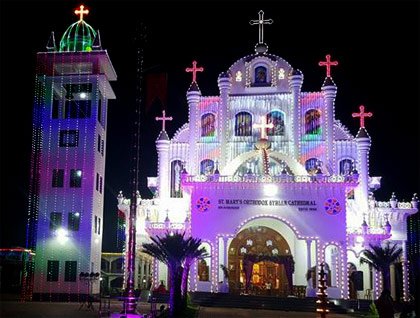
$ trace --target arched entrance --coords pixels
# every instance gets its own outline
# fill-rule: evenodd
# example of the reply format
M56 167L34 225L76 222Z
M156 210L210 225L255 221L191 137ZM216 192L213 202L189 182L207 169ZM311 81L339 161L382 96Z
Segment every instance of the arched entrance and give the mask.
M232 240L229 249L229 257L228 261L229 267L229 287L231 292L236 293L244 293L246 290L247 274L248 273L249 288L247 292L257 295L287 296L291 288L287 275L285 265L279 259L286 257L291 258L290 246L282 235L270 228L263 226L254 226L243 230ZM252 267L252 273L249 278L250 271L243 259L253 258Z

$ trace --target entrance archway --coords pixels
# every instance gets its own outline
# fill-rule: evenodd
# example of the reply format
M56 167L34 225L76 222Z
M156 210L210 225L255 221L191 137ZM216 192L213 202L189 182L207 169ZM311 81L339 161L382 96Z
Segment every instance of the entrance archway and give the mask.
M228 261L229 275L229 287L231 292L236 293L242 293L247 292L258 295L287 296L292 288L289 280L291 275L290 271L289 263L285 265L284 260L293 262L289 245L283 236L271 228L263 226L252 226L241 231L232 241L229 247L229 257ZM252 264L248 262L249 258L253 259ZM245 286L247 282L250 282L249 286ZM248 268L252 265L252 269Z

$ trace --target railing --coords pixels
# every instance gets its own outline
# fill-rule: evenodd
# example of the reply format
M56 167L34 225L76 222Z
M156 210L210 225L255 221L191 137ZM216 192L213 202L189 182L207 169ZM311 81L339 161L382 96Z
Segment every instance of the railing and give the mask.
M398 209L413 209L414 207L412 203L410 202L397 202L395 208ZM392 208L391 203L388 201L375 201L375 207L382 208Z
M357 176L348 176L334 175L330 176L318 175L309 176L305 175L301 176L284 175L278 176L268 176L264 175L260 176L232 176L210 175L199 175L195 176L189 175L183 177L183 183L196 182L217 182L221 183L226 182L265 182L288 183L294 183L298 182L305 183L315 182L320 183L345 183L343 182L353 183L357 182L358 178Z

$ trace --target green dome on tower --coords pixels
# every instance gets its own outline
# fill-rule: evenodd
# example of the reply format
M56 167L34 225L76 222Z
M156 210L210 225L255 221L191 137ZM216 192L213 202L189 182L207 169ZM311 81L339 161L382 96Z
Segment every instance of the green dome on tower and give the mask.
M98 33L87 23L83 19L83 15L89 13L89 10L84 10L84 6L80 6L80 11L76 9L75 14L80 15L80 20L70 25L64 33L61 39L60 43L59 52L88 52L92 50L93 43Z

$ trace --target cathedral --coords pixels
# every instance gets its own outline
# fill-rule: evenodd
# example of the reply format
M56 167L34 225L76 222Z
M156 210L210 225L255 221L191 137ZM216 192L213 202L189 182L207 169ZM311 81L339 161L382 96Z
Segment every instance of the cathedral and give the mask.
M394 196L387 202L377 202L372 192L380 187L381 177L369 175L369 152L372 141L365 125L372 114L361 105L353 115L360 123L360 128L355 137L335 116L335 102L337 87L331 75L331 68L339 64L328 55L318 65L326 68L326 77L318 92L302 92L303 73L282 58L270 52L263 38L264 25L273 23L260 10L258 19L249 23L259 27L259 39L254 53L241 58L220 73L217 83L220 92L218 96L202 96L196 74L204 69L195 62L186 71L192 73L192 82L186 93L189 119L171 138L164 128L172 118L164 113L155 119L162 122L162 129L156 139L157 163L157 176L148 178L149 189L157 190L154 199L139 199L137 213L137 253L140 254L142 242L147 242L149 236L181 231L200 239L209 256L195 263L190 274L189 291L268 294L284 297L293 294L315 296L320 263L325 263L327 275L327 292L330 298L377 298L383 286L381 274L360 261L362 251L371 245L379 245L387 241L398 244L403 250L401 272L404 279L400 286L396 286L394 265L391 269L392 296L408 297L407 234L407 217L417 212L418 200L415 195L410 203L398 203ZM168 273L165 265L155 260L153 264L153 284L156 288L161 281L168 283ZM130 201L121 192L118 197L118 210L128 215ZM136 271L136 277L144 277Z
M400 268L391 268L391 274L401 270L402 283L391 278L393 296L401 291L403 297L408 298L407 217L417 212L418 197L407 203L399 203L393 195L388 202L377 202L372 192L380 187L380 177L369 175L369 152L372 141L365 124L372 115L363 105L353 115L361 124L356 137L335 117L336 86L331 75L331 68L338 64L329 54L319 65L326 68L326 78L318 92L302 92L303 73L285 60L269 51L264 39L264 25L273 23L260 10L258 19L249 22L258 28L259 36L254 53L241 58L220 73L217 81L219 96L202 96L196 74L203 71L196 61L186 71L192 73L192 81L186 93L189 119L172 137L167 134L166 127L173 118L165 112L155 119L163 125L156 139L157 175L148 177L148 185L155 193L154 199L137 199L137 238L135 286L143 288L150 272L152 287L157 287L161 281L168 285L168 273L165 265L156 260L152 262L141 254L142 244L151 236L180 231L200 239L209 256L193 264L188 287L190 291L268 294L283 297L293 294L315 296L320 264L325 263L329 298L378 297L383 284L380 273L359 262L363 249L389 241L401 247L403 254ZM118 79L107 51L102 48L99 32L83 20L89 11L82 6L75 12L80 18L66 30L57 46L52 33L46 52L38 52L34 107L28 233L28 247L36 250L35 262L26 270L35 281L28 281L25 290L39 299L77 299L82 294L99 294L99 284L92 284L100 275L102 241L108 101L116 98L110 83ZM120 193L117 198L119 215L128 219L130 200Z

